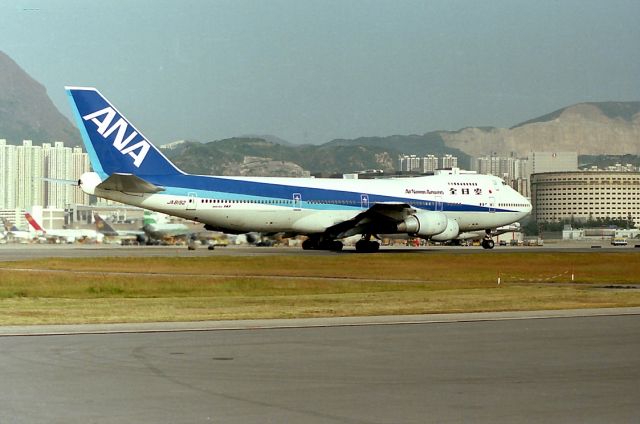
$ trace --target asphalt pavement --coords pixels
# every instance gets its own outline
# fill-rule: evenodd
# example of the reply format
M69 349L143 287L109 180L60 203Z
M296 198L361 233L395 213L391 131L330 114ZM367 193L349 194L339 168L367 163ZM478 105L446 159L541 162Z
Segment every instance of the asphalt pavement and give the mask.
M452 320L440 315L434 319L386 318L387 322L346 322L290 321L288 326L254 322L207 328L204 323L188 328L151 328L151 332L111 333L102 328L103 334L86 334L91 327L74 326L76 335L0 336L0 422L5 423L286 423L569 423L632 423L640 418L638 394L640 387L640 316L637 308L625 310L575 311L553 311L545 313L461 314Z

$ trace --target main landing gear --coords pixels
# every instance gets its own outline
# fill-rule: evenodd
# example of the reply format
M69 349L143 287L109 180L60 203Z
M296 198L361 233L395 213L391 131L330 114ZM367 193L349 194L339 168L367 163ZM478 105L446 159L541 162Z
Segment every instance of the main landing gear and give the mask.
M360 240L356 243L355 247L357 252L366 253L371 253L379 251L380 244L376 241L371 241L371 234L366 235Z
M481 244L484 249L493 249L495 245L495 243L491 237L491 230L486 230L486 234L484 238L481 243Z
M317 237L311 236L302 243L302 250L318 250L341 251L343 248L343 242L316 236ZM362 239L357 242L355 246L357 252L364 253L378 252L380 245L377 241L371 241L371 235L365 235Z
M484 249L493 249L495 244L493 240L491 239L484 239L481 244Z
M341 251L343 247L343 243L337 240L328 240L320 238L314 237L310 237L302 243L303 250L320 250Z

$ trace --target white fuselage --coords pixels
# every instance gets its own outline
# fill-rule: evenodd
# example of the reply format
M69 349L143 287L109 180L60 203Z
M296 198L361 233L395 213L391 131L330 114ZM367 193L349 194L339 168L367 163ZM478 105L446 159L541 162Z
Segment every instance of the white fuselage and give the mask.
M425 177L369 180L354 180L299 178L268 178L187 176L198 179L197 188L174 186L158 181L153 182L164 187L165 191L155 194L130 194L91 187L82 187L86 191L95 195L207 224L227 232L284 232L306 234L321 233L327 228L355 217L377 203L406 203L417 211L440 211L458 223L460 232L494 228L515 222L530 213L531 205L527 200L497 177L473 174L445 174ZM223 190L216 188L222 183L228 187Z

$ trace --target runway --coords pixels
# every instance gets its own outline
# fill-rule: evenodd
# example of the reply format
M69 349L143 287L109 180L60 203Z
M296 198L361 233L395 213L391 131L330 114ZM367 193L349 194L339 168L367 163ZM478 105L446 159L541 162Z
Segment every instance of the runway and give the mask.
M223 256L227 255L244 256L274 255L279 256L301 255L316 256L362 254L373 255L370 253L357 253L354 248L348 247L340 252L309 250L305 251L298 247L271 247L237 246L219 247L211 251L204 247L189 251L185 246L133 246L76 244L62 245L18 244L5 244L0 246L0 261L10 261L51 257L129 257L133 256L146 257L170 257ZM615 247L605 244L574 244L568 243L538 247L497 247L491 250L486 250L480 247L440 246L418 247L399 247L383 246L377 254L396 254L403 253L427 255L436 252L444 252L454 254L497 254L518 252L535 253L543 252L572 253L604 252L613 253L619 252L640 253L640 249L632 245L624 247Z
M0 338L0 392L0 423L58 422L63 423L197 423L423 423L636 422L640 414L637 398L640 378L640 315L575 317L532 319L514 313L495 322L485 313L480 321L444 321L427 323L259 329L249 326L239 330L181 331L162 333L94 334L48 336L12 336Z

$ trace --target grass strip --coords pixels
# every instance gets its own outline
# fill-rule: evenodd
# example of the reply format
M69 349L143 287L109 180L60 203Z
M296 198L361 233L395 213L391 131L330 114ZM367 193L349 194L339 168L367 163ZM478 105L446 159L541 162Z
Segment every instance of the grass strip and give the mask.
M81 323L173 321L409 314L630 306L640 306L640 290L602 289L607 285L624 286L640 283L640 264L635 253L587 253L583 254L511 253L494 254L427 253L419 254L339 255L322 257L292 256L164 258L107 258L51 259L0 263L0 324ZM39 270L37 272L15 271L19 268ZM500 274L501 284L496 283Z

